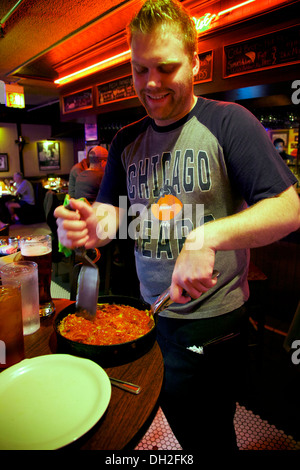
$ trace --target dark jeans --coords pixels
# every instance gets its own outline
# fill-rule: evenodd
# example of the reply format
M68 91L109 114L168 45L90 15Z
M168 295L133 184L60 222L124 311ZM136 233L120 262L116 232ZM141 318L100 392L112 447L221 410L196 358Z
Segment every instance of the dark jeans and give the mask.
M247 320L246 311L244 307L230 313L209 319L194 320L169 319L160 317L158 323L158 341L164 358L165 372L164 382L161 398L160 405L177 439L184 450L204 451L204 452L216 450L228 451L237 450L236 439L233 421L239 390L246 367L247 335ZM204 347L204 353L200 355L185 348L189 346L202 346L206 341L235 332L235 337Z

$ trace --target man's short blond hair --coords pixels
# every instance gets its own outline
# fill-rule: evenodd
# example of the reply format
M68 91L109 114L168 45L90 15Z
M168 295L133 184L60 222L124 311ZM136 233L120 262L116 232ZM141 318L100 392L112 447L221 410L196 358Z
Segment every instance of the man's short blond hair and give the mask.
M194 22L185 8L176 0L146 0L146 1L136 15L132 19L127 28L129 46L131 44L132 38L135 33L141 33L146 34L150 33L160 26L169 24L176 28L177 27L179 32L182 36L182 39L186 49L187 53L192 60L198 44L196 27Z

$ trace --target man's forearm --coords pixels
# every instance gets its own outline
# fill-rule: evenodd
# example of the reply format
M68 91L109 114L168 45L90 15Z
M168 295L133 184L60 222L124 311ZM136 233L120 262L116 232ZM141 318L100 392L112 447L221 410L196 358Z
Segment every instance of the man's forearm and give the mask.
M187 239L187 244L191 243L191 248L196 249L197 245L203 245L212 248L216 251L227 250L234 250L248 248L253 248L270 244L282 238L290 233L299 229L300 223L300 211L299 198L293 187L276 197L265 199L237 214L210 222L192 232Z

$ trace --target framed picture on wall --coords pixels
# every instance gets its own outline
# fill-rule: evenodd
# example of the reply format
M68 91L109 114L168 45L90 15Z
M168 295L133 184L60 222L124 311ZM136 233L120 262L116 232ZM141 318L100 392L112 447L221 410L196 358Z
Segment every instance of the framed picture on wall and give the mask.
M51 171L60 169L60 143L56 141L44 141L42 142L37 142L38 159L39 165L39 169L42 171Z
M0 172L5 172L9 171L8 156L8 154L6 153L0 153Z
M93 88L88 88L62 97L62 102L63 114L67 113L81 110L91 108L93 107Z

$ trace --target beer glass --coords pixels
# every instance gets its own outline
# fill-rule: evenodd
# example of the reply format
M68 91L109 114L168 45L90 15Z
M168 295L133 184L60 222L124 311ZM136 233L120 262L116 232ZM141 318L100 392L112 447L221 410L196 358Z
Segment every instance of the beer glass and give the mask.
M24 349L23 324L22 319L21 287L20 282L15 280L1 280L0 287L0 370L13 365L19 362L25 358Z
M23 331L24 335L32 334L40 328L39 303L38 272L38 268L37 263L26 261L15 261L0 268L0 275L2 280L8 280L10 279L19 281L21 285L22 308L23 326Z
M51 235L41 235L30 237L20 239L20 247L22 258L26 261L32 261L37 263L38 267L39 295L39 311L40 317L49 316L55 312L55 307L51 297L51 284L52 262L52 240Z

